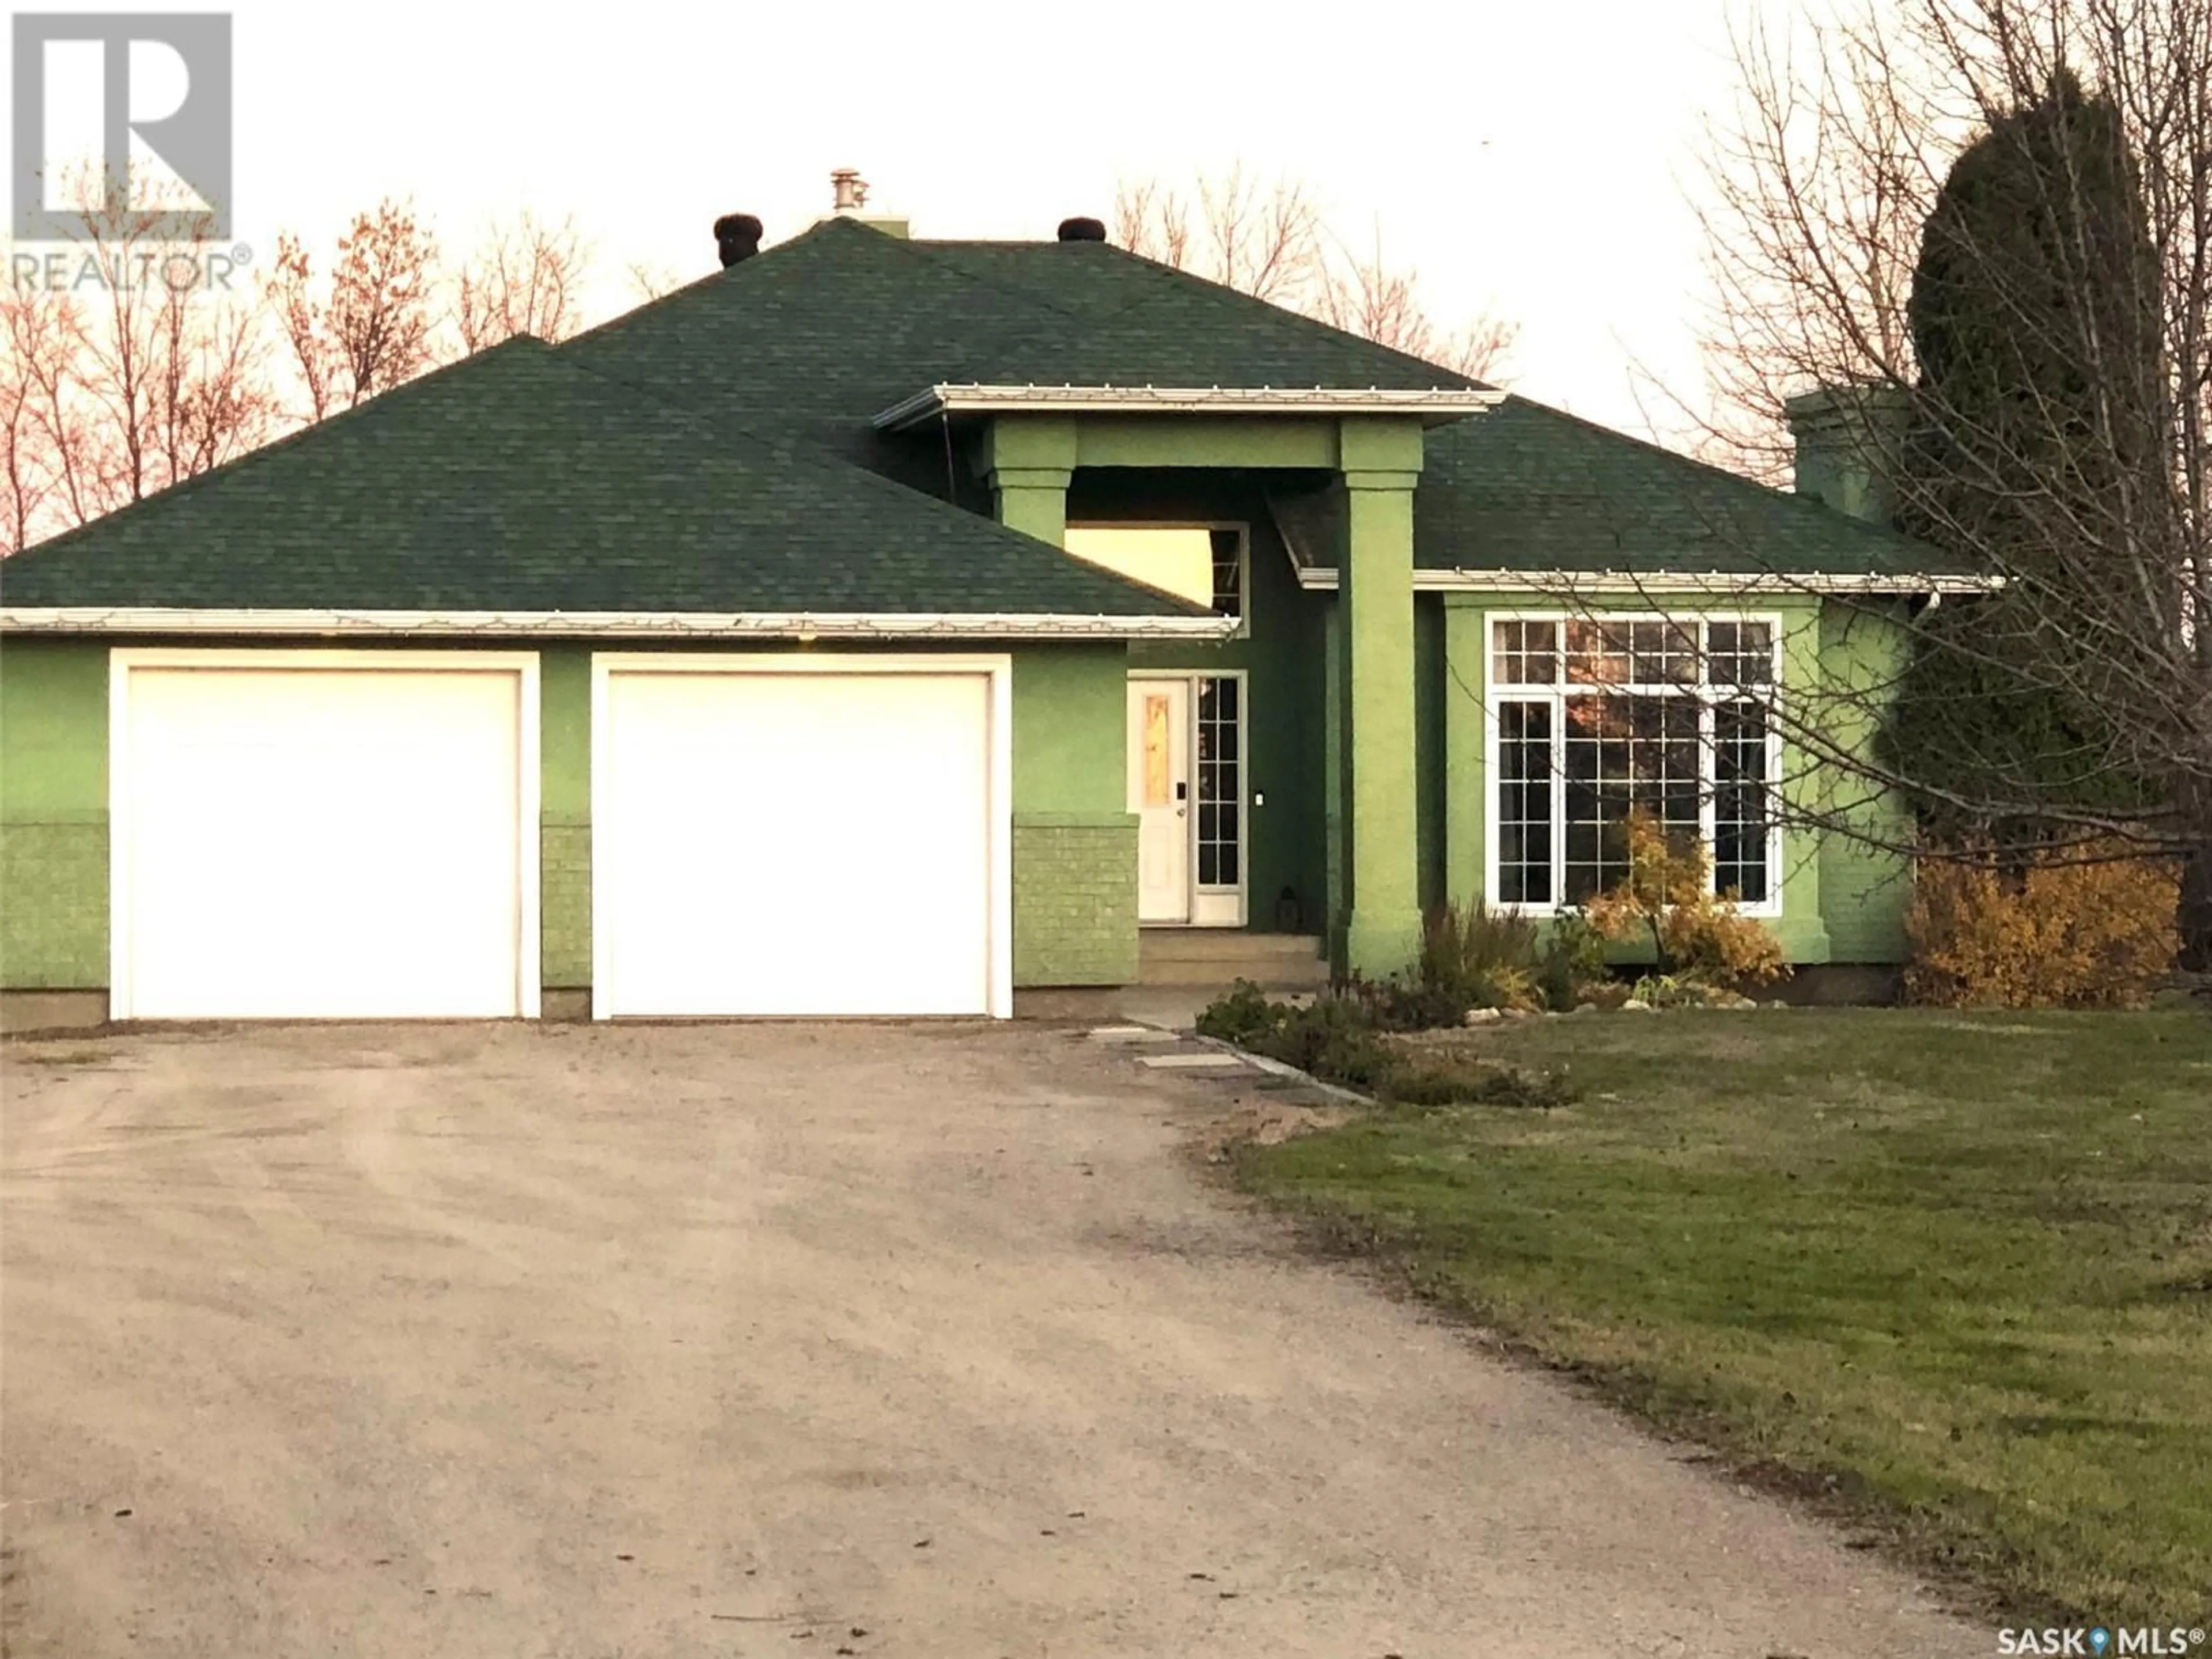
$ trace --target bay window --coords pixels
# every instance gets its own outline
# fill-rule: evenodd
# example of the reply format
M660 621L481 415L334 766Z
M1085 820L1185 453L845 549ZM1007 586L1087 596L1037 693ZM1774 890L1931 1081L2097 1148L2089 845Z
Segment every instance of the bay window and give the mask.
M1522 616L1491 620L1488 684L1492 737L1488 830L1492 902L1541 910L1587 902L1626 874L1626 819L1640 809L1672 835L1698 836L1712 854L1714 890L1755 914L1778 914L1781 873L1772 798L1778 783L1778 748L1772 716L1778 683L1779 623L1776 618Z

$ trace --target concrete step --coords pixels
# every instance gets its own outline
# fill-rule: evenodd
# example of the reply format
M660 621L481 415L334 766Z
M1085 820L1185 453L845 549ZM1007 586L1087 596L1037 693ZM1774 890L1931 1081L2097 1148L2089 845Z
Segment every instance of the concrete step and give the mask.
M1314 935L1253 933L1225 928L1185 927L1182 928L1145 928L1139 933L1141 952L1164 961L1319 959L1322 942Z
M1140 936L1139 984L1148 986L1201 986L1225 988L1238 978L1249 979L1269 989L1312 989L1327 985L1329 972L1316 938L1303 935L1249 933L1224 929L1146 929Z

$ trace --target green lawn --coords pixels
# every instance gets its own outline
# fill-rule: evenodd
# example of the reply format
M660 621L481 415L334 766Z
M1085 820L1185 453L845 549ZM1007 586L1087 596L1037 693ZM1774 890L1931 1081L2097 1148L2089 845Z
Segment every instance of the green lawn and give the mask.
M1317 1220L1335 1242L1381 1254L1430 1294L1591 1376L1637 1410L1861 1514L1913 1556L1942 1560L2021 1614L2063 1610L2112 1621L2203 1624L2212 1613L2212 1019L2193 1013L1969 1016L1918 1011L1680 1012L1526 1020L1468 1035L1478 1053L1570 1071L1583 1099L1560 1112L1477 1107L1377 1112L1328 1132L1238 1154L1246 1185Z

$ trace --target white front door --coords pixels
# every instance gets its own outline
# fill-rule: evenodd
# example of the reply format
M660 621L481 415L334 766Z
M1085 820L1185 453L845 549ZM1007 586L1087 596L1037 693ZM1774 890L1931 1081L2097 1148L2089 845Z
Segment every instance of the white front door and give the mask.
M1186 678L1134 678L1128 684L1128 805L1139 819L1139 919L1141 923L1188 922L1192 918L1189 744L1190 729L1190 681Z

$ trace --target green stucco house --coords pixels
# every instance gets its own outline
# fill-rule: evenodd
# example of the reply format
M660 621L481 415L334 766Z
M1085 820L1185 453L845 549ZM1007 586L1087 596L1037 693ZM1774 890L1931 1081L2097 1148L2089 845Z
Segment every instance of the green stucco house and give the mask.
M1632 804L1709 839L1718 876L1803 964L1894 963L1905 895L1901 872L1853 840L1796 829L1788 807L1833 787L1785 738L1780 702L1889 668L1911 609L1960 579L1859 511L1869 495L1806 410L1798 495L1771 491L1123 252L1076 220L1050 242L935 242L840 218L769 250L726 239L722 271L558 347L515 339L0 566L0 994L14 1025L112 1018L1011 1013L1023 990L1130 983L1169 941L1302 937L1337 967L1379 975L1407 966L1425 907L1450 897L1551 913L1613 880Z

